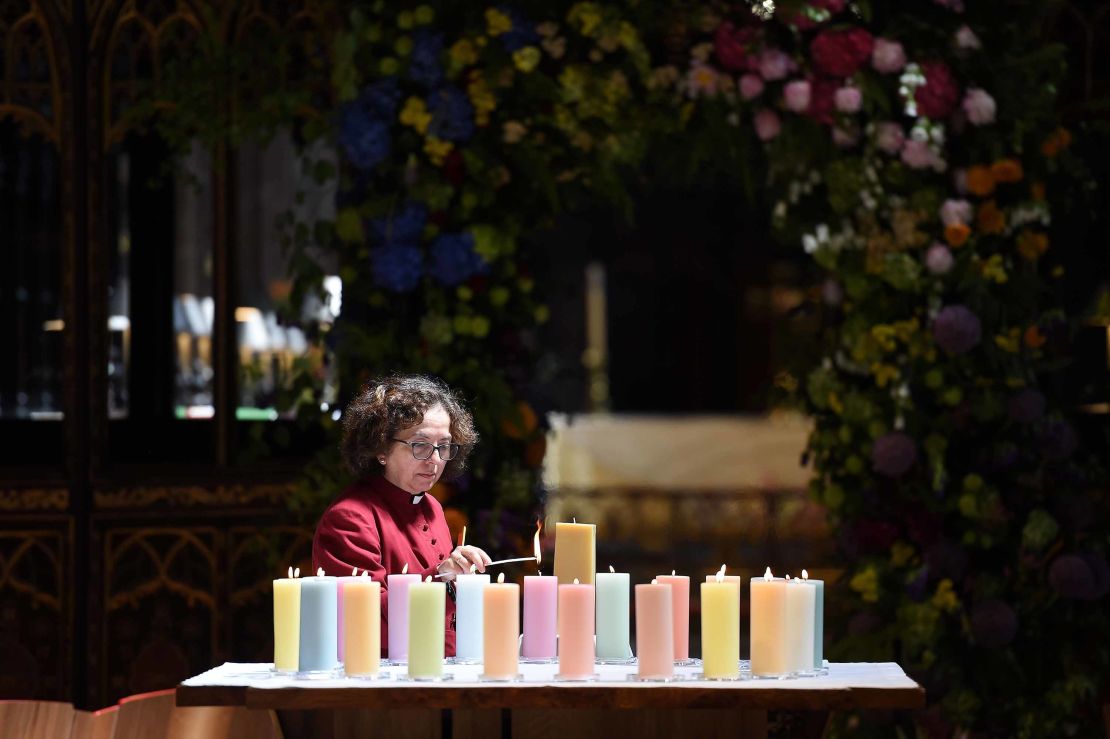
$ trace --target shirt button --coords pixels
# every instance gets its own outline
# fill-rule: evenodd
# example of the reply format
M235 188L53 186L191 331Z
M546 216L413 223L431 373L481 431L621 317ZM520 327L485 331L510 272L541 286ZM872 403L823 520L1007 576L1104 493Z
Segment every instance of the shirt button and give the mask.
M434 545L436 544L436 538L432 538L431 540L431 544Z
M423 531L427 531L429 527L426 523L424 526L423 524Z
M444 559L444 555L443 554L439 554L441 555L438 555L439 560L441 561Z

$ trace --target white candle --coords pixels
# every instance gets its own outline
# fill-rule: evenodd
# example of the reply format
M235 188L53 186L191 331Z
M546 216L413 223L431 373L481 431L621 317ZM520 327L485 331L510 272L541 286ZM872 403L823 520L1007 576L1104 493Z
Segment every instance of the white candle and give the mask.
M629 602L630 582L629 573L616 573L611 566L609 572L598 572L595 577L596 597L596 658L606 660L616 660L630 658L629 618L630 614Z
M483 622L484 612L483 603L485 586L490 585L490 576L485 574L474 574L472 565L472 573L458 576L456 580L456 661L481 661L483 654Z
M792 579L786 582L785 593L785 632L787 648L787 661L790 672L809 672L813 670L814 648L814 624L816 589L814 584L798 579Z

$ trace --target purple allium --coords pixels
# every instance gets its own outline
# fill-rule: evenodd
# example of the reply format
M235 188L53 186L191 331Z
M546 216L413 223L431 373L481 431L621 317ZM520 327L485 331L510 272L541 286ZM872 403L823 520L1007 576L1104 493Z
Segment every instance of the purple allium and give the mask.
M1000 600L990 599L977 604L973 607L970 618L971 624L971 630L976 642L985 647L997 648L1005 646L1013 641L1018 631L1018 621L1017 616L1012 607Z
M911 468L917 459L917 449L914 440L908 435L903 432L891 432L880 437L874 443L871 454L872 466L875 471L885 476L894 478L899 477Z
M982 334L982 327L979 319L970 309L962 305L952 305L942 308L938 313L933 324L933 335L936 342L943 350L952 355L964 354L979 344Z

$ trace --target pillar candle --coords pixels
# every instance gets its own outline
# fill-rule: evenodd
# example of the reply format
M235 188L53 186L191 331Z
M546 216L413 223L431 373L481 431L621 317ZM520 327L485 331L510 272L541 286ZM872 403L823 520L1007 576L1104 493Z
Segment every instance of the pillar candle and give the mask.
M596 573L595 579L596 619L596 655L598 659L614 660L630 658L629 620L630 616L629 600L630 582L628 573L616 573L611 571Z
M574 582L570 584L560 584L558 590L558 644L559 676L572 678L593 676L595 659L594 640L595 593L593 585Z
M432 582L430 576L427 581L410 584L408 591L408 674L412 677L438 677L442 675L444 658L445 628L445 606L446 584L442 582Z
M797 579L792 579L786 583L785 594L784 616L788 672L810 672L813 668L813 645L815 602L816 587L811 583Z
M576 579L582 584L594 584L596 553L596 526L592 524L584 524L556 522L555 561L554 572L561 585L571 583Z
M380 667L380 583L363 576L346 578L347 582L341 584L343 588L342 603L344 612L343 631L344 652L342 657L345 673L350 676L376 675Z
M503 575L496 584L486 584L483 589L483 652L484 676L492 678L514 678L518 673L518 639L520 635L520 587L514 583L503 583Z
M345 585L348 581L356 579L357 571L356 567L351 576L342 576L337 578L337 657L340 662L343 662L345 633L344 622L344 591Z
M688 576L678 576L673 574L657 576L656 581L660 584L670 585L672 597L672 612L674 656L674 661L684 661L689 659L689 614L690 604L689 595L690 581Z
M322 575L322 568L316 577L301 578L300 612L299 671L303 672L333 670L337 665L337 583L335 577Z
M456 576L456 661L477 661L482 659L483 651L483 595L485 587L490 584L490 576L485 574L465 574Z
M723 575L723 581L733 583L736 587L738 595L738 599L742 597L742 587L743 579L741 576L731 575ZM714 573L706 576L706 582L715 582L717 577Z
M556 657L557 597L558 578L551 576L525 576L524 581L524 624L521 654L525 659L550 660Z
M785 619L786 581L780 578L772 578L769 567L764 576L751 578L750 629L751 669L753 675L782 675L790 672L785 633Z
M739 596L737 583L721 580L701 583L702 652L703 672L706 678L737 678L739 673Z
M409 589L412 584L420 582L420 576L415 574L387 574L388 658L395 662L405 662L408 657Z
M664 678L674 676L674 660L673 595L671 585L654 582L650 584L636 584L635 592L638 673L641 678Z
M824 580L808 579L808 573L803 569L803 580L807 581L815 586L814 631L814 644L813 665L816 670L823 667L824 658L823 651L824 607Z
M291 577L273 580L274 638L274 665L276 670L284 672L296 672L299 667L299 647L301 583L299 579Z

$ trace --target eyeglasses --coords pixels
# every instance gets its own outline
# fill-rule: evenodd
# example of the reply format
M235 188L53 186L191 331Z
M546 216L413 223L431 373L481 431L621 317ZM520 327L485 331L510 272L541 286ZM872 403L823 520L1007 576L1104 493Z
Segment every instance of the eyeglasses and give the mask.
M435 445L429 442L425 442L421 441L413 442L392 438L392 440L409 446L413 455L414 459L421 461L429 460L434 452L438 452L439 457L441 461L448 461L454 458L459 452L460 445L456 443L450 443Z

